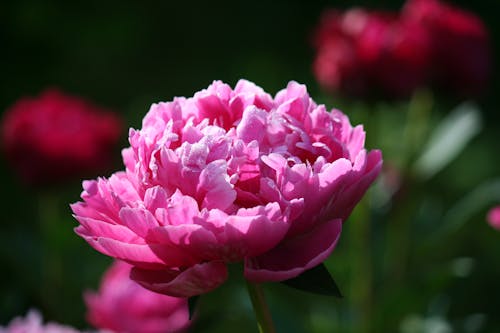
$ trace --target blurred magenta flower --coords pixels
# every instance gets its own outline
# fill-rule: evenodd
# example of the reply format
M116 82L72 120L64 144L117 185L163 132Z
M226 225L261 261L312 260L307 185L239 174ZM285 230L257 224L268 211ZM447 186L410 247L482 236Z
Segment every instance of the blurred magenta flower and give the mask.
M436 0L408 0L401 12L373 11L357 8L344 11L329 10L324 12L314 34L314 45L316 52L313 68L316 79L325 90L331 92L341 92L348 95L361 97L382 96L389 98L407 97L418 88L436 83L441 87L462 96L468 96L477 94L484 90L492 67L491 50L488 33L480 18L471 13Z
M380 151L367 152L364 147L365 133L362 126L352 127L346 115L335 109L328 113L324 105L318 105L310 98L304 85L292 82L273 98L251 82L240 80L234 89L218 80L191 98L177 97L171 102L154 104L144 119L142 130L130 130L130 147L122 151L126 170L105 178L83 182L82 201L71 206L79 225L75 231L98 251L135 265L130 276L148 289L174 296L187 297L207 292L221 285L227 278L227 263L244 261L244 275L250 282L279 281L292 278L324 261L333 250L340 235L343 222L380 172L382 161Z
M325 12L322 16L321 21L314 37L314 44L317 51L313 66L313 70L316 78L322 87L331 92L341 91L349 95L360 96L364 95L369 87L368 78L364 70L362 61L357 51L356 40L364 24L365 11L361 10L352 10L344 14L341 12L332 10Z
M122 127L121 120L115 115L82 99L64 94L56 90L47 90L37 97L33 98L23 97L5 112L1 126L1 141L6 157L24 181L33 184L46 183L84 176L92 174L110 166L112 149L118 142Z
M487 220L490 225L494 228L498 230L500 230L500 206L496 206L489 210L488 214L487 215Z
M43 324L42 316L35 310L31 310L25 317L17 317L12 320L6 327L0 327L0 333L78 333L81 332L77 330L68 326L65 326L55 323L48 322L50 323Z
M317 52L313 67L314 73L318 81L326 90L331 92L340 91L349 95L360 96L370 96L381 94L386 97L393 98L405 97L409 95L416 89L426 83L430 56L430 43L427 33L420 25L408 20L401 20L396 13L385 11L370 11L359 8L355 8L343 12L326 10L315 33L314 42Z
M84 296L88 311L87 316L88 322L97 328L123 333L161 333L184 332L189 325L189 313L187 299L167 296L150 291L142 287L129 278L131 266L125 262L117 261L108 269L104 276L98 293L86 292Z
M491 46L487 29L481 19L472 13L438 0L408 0L402 14L405 20L412 21L419 24L425 28L431 38L433 63L432 73L434 77L443 88L464 96L474 95L483 91L486 87L489 75L492 69L492 63Z

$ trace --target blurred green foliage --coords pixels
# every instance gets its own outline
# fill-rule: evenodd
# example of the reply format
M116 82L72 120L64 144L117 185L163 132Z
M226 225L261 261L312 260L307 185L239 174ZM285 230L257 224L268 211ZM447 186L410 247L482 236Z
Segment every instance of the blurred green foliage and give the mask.
M500 273L500 234L487 225L484 216L489 206L500 202L498 190L471 198L469 192L500 177L498 102L495 92L500 88L497 63L489 91L477 102L482 113L483 128L453 160L429 179L421 179L412 172L413 164L435 127L459 101L430 92L432 101L423 120L414 119L407 102L382 102L369 104L322 95L310 71L313 55L309 38L322 10L327 7L374 6L371 1L218 1L212 2L170 1L93 1L75 2L55 0L39 1L18 0L0 2L0 110L4 110L22 95L35 95L48 86L56 86L67 92L83 96L123 114L127 127L140 127L141 120L152 102L169 100L178 95L190 96L217 78L233 85L240 78L248 78L272 94L284 87L290 79L305 83L315 100L342 109L356 123L364 122L368 135L368 146L383 148L386 166L398 167L403 185L392 199L383 197L379 182L346 223L339 246L326 264L345 296L341 299L312 295L275 284L265 284L271 309L279 332L431 332L430 327L442 320L456 332L500 332L500 290L497 283ZM95 287L111 259L99 254L73 233L74 222L68 204L77 201L81 188L79 180L55 188L33 189L20 183L2 158L0 165L2 213L0 231L0 325L32 308L40 308L45 318L85 328L82 290ZM229 283L200 299L195 332L256 332L254 318L241 276L241 267L234 265ZM480 14L490 30L495 54L499 51L500 28L497 18L500 6L497 0L463 1L453 2ZM398 9L402 1L378 1L375 7ZM457 216L464 218L459 227L446 228ZM125 132L121 147L126 145Z

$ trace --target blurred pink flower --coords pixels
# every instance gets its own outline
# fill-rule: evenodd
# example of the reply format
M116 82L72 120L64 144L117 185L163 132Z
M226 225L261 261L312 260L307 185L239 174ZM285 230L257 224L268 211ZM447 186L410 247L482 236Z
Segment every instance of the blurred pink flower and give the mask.
M44 325L41 315L36 311L32 310L24 317L17 317L12 320L6 327L0 327L0 333L78 333L81 332L77 330L68 326L64 326L56 323L48 323Z
M187 299L172 297L152 292L142 287L129 278L131 266L125 262L116 261L105 274L98 293L85 292L85 301L88 309L87 316L88 322L97 328L110 330L114 332L127 333L162 333L185 332L189 324L189 313Z
M314 65L314 73L319 83L328 91L340 91L347 94L357 96L368 96L378 94L393 98L404 97L409 95L416 89L426 84L430 55L430 42L426 31L419 25L409 20L401 20L396 13L385 11L370 11L359 8L355 8L343 12L326 10L315 33L315 45L317 53Z
M55 90L49 90L34 98L23 98L16 102L4 115L1 127L1 143L9 161L24 180L29 183L47 183L72 178L79 178L110 166L112 149L118 141L121 131L121 121L117 116L76 97L65 95Z
M433 71L434 77L442 87L451 91L465 96L478 94L485 89L492 67L491 46L487 29L481 19L472 13L438 0L408 0L403 10L403 16L406 20L415 22L426 28L432 40Z
M487 215L487 220L490 225L494 228L498 230L500 230L500 206L496 206L489 210L488 214Z
M251 281L279 281L292 278L324 261L333 250L340 235L343 222L380 172L382 161L380 151L367 152L364 147L365 133L362 126L352 127L346 115L335 109L328 113L324 105L317 105L309 96L305 86L292 82L273 98L251 82L240 80L234 89L218 80L191 98L175 98L172 102L154 104L144 119L142 130L130 130L130 147L122 151L126 170L105 178L83 182L82 201L71 206L79 225L75 231L99 252L134 264L131 277L149 289L174 296L187 297L207 292L221 285L227 278L226 263L245 261L244 276Z

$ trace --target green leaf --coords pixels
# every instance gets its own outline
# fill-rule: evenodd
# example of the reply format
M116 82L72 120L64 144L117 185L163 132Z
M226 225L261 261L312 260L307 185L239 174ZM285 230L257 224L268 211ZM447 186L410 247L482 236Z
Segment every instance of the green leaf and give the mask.
M198 295L196 296L195 296L188 298L189 317L189 319L192 319L193 316L196 308L196 306L200 296Z
M442 219L441 227L435 232L430 240L440 241L442 237L457 231L464 226L467 222L471 220L474 215L488 208L497 203L500 197L500 178L496 178L487 181L481 184L469 192L461 199L452 206Z
M481 121L481 113L477 106L471 102L464 102L458 106L449 114L445 117L433 132L429 140L423 150L423 153L415 163L414 167L418 175L425 179L430 178L456 158L460 152L464 149L474 136L480 132L482 126Z
M294 278L283 281L281 283L293 288L317 294L329 296L333 296L341 298L342 295L337 285L334 280L323 263L317 266L304 272L298 276Z

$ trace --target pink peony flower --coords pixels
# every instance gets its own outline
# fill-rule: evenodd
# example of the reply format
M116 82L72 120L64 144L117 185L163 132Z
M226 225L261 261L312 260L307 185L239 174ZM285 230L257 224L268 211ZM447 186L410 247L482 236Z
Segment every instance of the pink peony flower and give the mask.
M152 292L142 287L129 278L131 266L125 262L116 261L104 275L99 293L85 292L85 300L88 309L87 318L90 323L97 328L123 333L129 332L154 333L181 332L186 331L189 324L189 313L187 299L181 298L176 298Z
M317 51L314 67L314 73L319 83L328 91L340 91L350 95L361 96L373 95L378 93L388 97L406 97L419 87L426 84L430 55L430 40L424 28L412 21L400 19L396 13L380 11L371 11L355 8L344 12L332 11L325 11L315 34L315 44Z
M433 74L441 86L462 95L472 95L477 94L484 90L487 84L492 65L491 46L487 29L481 19L472 13L437 0L408 0L402 12L406 20L416 22L424 27L432 38Z
M490 225L494 228L498 230L500 230L500 206L496 206L489 210L488 214L487 215L487 220Z
M381 153L376 150L368 153L364 147L365 133L362 126L352 127L346 115L335 109L328 113L324 105L317 105L309 96L305 86L292 82L273 98L251 82L240 80L234 89L218 80L191 98L176 98L171 102L154 104L144 119L141 130L130 130L130 147L122 151L126 170L105 178L83 182L82 202L75 203L71 207L80 225L74 230L95 249L107 255L126 261L134 266L131 277L145 287L171 296L188 297L210 291L223 283L227 276L226 263L244 261L244 275L250 282L279 281L292 278L324 261L334 249L341 232L342 224L381 170Z
M51 182L73 177L80 177L96 171L101 171L111 163L112 149L118 140L121 132L121 122L118 117L79 98L65 95L55 90L49 90L34 98L24 98L16 102L4 115L1 128L1 143L9 161L24 180L29 183L40 183Z
M31 310L24 318L20 317L16 317L9 323L7 327L0 327L0 333L79 333L79 331L75 329L68 326L64 326L56 323L48 323L44 325L41 316L37 311Z

